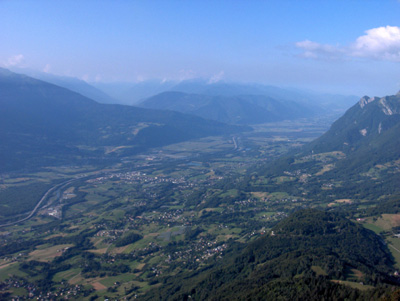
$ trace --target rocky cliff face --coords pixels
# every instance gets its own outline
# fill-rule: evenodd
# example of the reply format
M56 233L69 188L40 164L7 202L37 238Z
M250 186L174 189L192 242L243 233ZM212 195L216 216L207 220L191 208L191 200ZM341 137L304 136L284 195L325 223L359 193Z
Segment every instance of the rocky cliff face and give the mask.
M381 98L377 97L373 97L371 98L367 96L362 97L359 102L360 107L363 109L369 104L374 102L378 102L378 106L380 107L382 111L385 115L389 115L400 114L400 90L396 95L383 97Z
M371 97L365 96L361 98L359 102L360 107L363 108L369 103L374 101L374 99L375 101L377 97L369 98Z
M376 156L381 156L382 153L386 153L388 149L394 149L400 142L400 92L395 95L380 97L371 97L365 96L360 99L358 103L351 108L331 126L330 130L310 145L309 149L316 153L334 151L342 151L348 154L363 151L374 151ZM388 153L388 157L392 157Z

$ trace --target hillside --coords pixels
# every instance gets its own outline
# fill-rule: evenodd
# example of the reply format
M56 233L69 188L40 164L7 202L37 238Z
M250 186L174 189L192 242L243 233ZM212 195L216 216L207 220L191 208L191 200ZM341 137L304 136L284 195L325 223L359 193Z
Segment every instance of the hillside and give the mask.
M332 125L329 131L311 144L308 148L315 153L319 153L333 151L342 151L348 155L356 157L364 156L368 156L368 160L379 163L400 158L399 154L396 150L400 149L400 138L399 134L400 126L400 92L396 95L388 96L382 98L365 96Z
M223 260L210 269L180 276L170 280L158 290L151 292L147 299L160 299L181 300L189 297L194 300L299 300L309 300L362 299L377 293L373 291L362 292L355 288L359 282L373 286L384 283L393 283L398 281L390 275L393 271L391 258L388 249L377 235L336 214L314 210L300 210L276 225L269 234L251 243L238 253L238 249L229 251ZM345 285L340 285L338 281L344 281Z
M33 78L47 82L70 90L78 93L84 96L94 100L100 103L112 103L116 104L118 101L101 90L86 82L77 78L65 76L60 76L49 73L35 71L27 69L14 68L10 70L19 74L24 74Z
M333 124L325 134L303 148L294 151L289 155L259 169L258 174L269 179L277 179L283 176L287 182L281 185L259 187L256 189L273 189L277 191L285 191L293 195L309 198L315 200L325 200L326 204L337 205L335 200L348 200L345 207L357 210L361 204L373 206L384 200L398 199L400 195L400 188L398 184L400 180L400 155L398 151L400 147L400 94L378 98L364 97ZM288 181L292 185L287 185Z
M385 173L390 172L392 180L385 181L385 185L392 185L391 181L398 177L397 167L400 157L398 150L400 149L400 92L396 95L388 96L380 98L376 97L372 98L365 96L332 125L329 131L306 147L303 155L327 153L332 152L340 152L344 155L342 159L335 163L336 168L331 171L336 173L340 172L345 177L349 175L353 176L357 174L363 173L368 176L374 174L374 170ZM372 177L376 178L376 174Z
M13 73L5 69L0 69L0 135L2 142L0 149L1 171L55 164L69 164L91 160L109 160L122 155L137 153L149 148L205 136L229 134L249 128L230 126L175 112L169 112L118 105L112 105L100 104L75 92L26 76Z
M253 124L286 120L312 116L315 111L311 108L292 101L279 101L273 98L261 95L247 95L225 96L198 94L191 94L180 92L165 92L149 98L142 102L140 106L145 108L169 110L192 114L205 118L231 124Z

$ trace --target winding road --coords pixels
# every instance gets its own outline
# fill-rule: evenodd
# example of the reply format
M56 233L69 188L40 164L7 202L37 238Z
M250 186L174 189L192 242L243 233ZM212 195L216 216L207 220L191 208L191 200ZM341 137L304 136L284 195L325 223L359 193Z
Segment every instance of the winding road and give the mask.
M81 178L74 178L74 179L63 182L52 187L48 190L46 192L42 197L28 216L20 220L3 224L0 225L0 229L2 227L10 226L23 222L32 218L37 211L45 200L47 199L48 195L54 191L56 189L65 185L67 185Z

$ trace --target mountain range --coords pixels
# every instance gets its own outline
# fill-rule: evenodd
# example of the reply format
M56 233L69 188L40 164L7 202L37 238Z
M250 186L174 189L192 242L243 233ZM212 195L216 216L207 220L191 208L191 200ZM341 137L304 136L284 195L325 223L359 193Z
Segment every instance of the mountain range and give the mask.
M355 103L359 97L348 95L349 96L318 93L298 89L286 88L281 88L273 86L257 84L244 84L240 83L218 82L211 83L203 80L188 80L177 83L169 82L162 83L164 90L159 88L159 92L138 101L138 105L144 105L150 97L154 105L154 98L160 98L159 94L163 95L163 92L179 92L191 95L202 96L207 100L211 97L216 97L225 98L225 100L246 97L261 98L262 96L269 100L274 99L275 101L288 106L292 104L302 109L302 114L296 114L299 116L303 116L306 109L308 115L312 114L335 115L338 117ZM145 87L145 83L141 83L141 87ZM165 105L160 103L161 107ZM153 86L156 83L152 82ZM157 91L153 89L153 92ZM177 100L179 103L181 100Z
M137 105L149 98L165 92L180 92L190 94L209 96L235 97L244 95L263 96L281 101L287 101L309 106L314 108L325 114L334 112L341 114L355 103L360 97L352 95L329 94L291 88L281 88L275 86L251 83L240 83L219 81L215 82L199 79L192 79L190 80L177 81L159 80L147 80L135 83L112 82L108 83L94 82L89 84L111 96L122 104Z
M0 147L1 171L37 166L56 164L63 164L94 159L110 160L116 156L141 152L149 148L211 135L222 135L250 129L246 127L230 126L198 117L170 111L153 110L121 105L101 104L71 90L23 75L17 74L5 69L0 69L0 136L2 143Z
M280 101L270 97L261 95L216 96L214 95L191 94L180 92L164 92L149 98L138 105L141 107L147 108L168 110L191 114L205 118L231 124L253 124L280 121L305 117L309 117L316 113L315 108L300 104L293 101Z
M250 83L246 84L220 81L214 82L198 79L178 81L168 80L147 80L134 83L126 82L93 82L89 83L83 80L77 78L57 75L46 72L41 72L29 69L13 68L11 71L19 73L66 88L101 103L116 104L137 105L144 102L146 99L155 97L160 94L167 92L180 92L188 94L192 94L201 95L206 98L211 96L228 97L240 97L247 96L272 98L281 103L294 103L298 106L305 106L309 113L316 112L319 114L340 114L350 107L358 98L355 96L349 96L318 93L298 89L288 88L280 88L274 86Z

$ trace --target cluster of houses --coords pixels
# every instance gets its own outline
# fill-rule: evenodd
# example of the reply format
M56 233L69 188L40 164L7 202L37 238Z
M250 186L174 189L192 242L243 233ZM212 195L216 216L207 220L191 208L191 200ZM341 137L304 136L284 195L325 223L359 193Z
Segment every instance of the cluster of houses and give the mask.
M66 282L62 282L60 286L55 290L50 291L46 291L42 289L33 283L20 277L11 277L6 280L1 282L0 283L0 292L10 292L9 300L26 300L27 298L31 299L42 300L69 299L73 300L82 298L85 290L82 285L71 285ZM13 293L15 289L17 293ZM26 290L26 294L22 293Z

